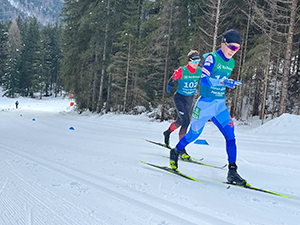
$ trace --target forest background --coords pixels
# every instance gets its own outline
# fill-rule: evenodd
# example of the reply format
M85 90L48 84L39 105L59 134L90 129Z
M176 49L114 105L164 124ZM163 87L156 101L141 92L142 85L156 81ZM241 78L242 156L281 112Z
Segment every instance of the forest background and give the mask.
M87 110L100 114L111 112L134 114L145 112L159 120L174 119L174 110L172 94L166 94L166 82L176 69L187 64L187 54L192 49L198 50L202 54L217 50L220 46L222 34L227 30L232 28L240 31L243 40L241 49L235 56L236 66L230 78L243 81L243 85L233 90L228 89L226 102L230 110L231 115L237 119L246 121L255 116L259 116L263 120L268 116L277 117L284 113L300 114L300 60L300 42L299 5L298 0L150 0L65 0L57 23L43 25L34 17L24 17L20 15L14 20L1 21L0 26L0 83L4 90L4 95L13 98L19 96L41 97L73 93L79 113ZM200 95L197 91L195 99Z

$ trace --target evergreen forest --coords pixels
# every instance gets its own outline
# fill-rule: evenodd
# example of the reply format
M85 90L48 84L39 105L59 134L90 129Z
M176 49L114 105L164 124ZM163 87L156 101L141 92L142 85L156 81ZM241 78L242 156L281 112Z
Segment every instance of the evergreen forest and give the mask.
M166 93L166 83L176 69L187 64L187 55L190 50L197 50L201 55L219 49L223 33L229 29L236 29L242 34L242 48L233 56L237 64L230 78L243 81L243 85L234 89L227 89L226 101L232 117L245 121L254 116L258 116L263 120L267 117L277 117L285 113L300 114L300 40L299 5L298 0L95 0L65 0L60 16L61 24L40 25L35 17L24 19L20 16L15 20L0 23L0 38L1 42L0 55L0 83L6 96L13 98L17 96L28 96L35 97L37 92L39 97L72 93L76 102L76 107L79 112L88 111L101 114L111 112L134 114L148 112L150 116L161 120L174 119L173 93L177 91L175 87L170 95ZM199 97L199 90L194 98Z

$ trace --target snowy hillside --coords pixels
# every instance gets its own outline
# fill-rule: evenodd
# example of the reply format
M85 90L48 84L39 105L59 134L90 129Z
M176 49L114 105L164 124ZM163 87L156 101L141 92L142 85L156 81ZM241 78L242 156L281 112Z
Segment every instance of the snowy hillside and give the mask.
M41 24L46 25L49 23L52 24L60 20L59 15L61 12L64 0L49 0L45 1L35 0L0 0L0 9L2 9L0 16L0 20L3 21L12 20L16 19L20 14L22 18L32 17L36 17Z
M79 115L72 110L69 99L58 99L50 98L42 100L19 98L19 109L15 109L15 99L0 97L0 104L0 225L86 225L191 225L298 225L300 216L300 116L285 114L279 118L269 121L261 126L241 126L236 122L239 173L252 185L292 196L294 200L285 198L226 185L218 181L226 181L227 170L216 169L179 161L180 171L200 180L199 184L174 175L142 164L140 160L162 165L168 165L168 150L146 142L140 138L146 138L156 141L162 142L162 132L169 126L170 122L159 123L150 119L145 115L135 116L109 114L102 116L87 114ZM220 166L227 163L223 137L212 123L208 123L200 138L206 140L210 145L190 144L186 150L195 158L204 158L203 162ZM171 135L171 145L174 146L178 140L178 132Z

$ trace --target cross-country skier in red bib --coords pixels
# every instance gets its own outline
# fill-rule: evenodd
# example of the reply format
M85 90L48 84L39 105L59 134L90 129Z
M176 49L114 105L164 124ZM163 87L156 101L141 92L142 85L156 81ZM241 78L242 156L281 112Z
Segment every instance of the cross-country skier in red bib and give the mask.
M193 50L188 53L188 65L178 68L171 77L167 85L167 93L170 93L172 88L177 80L178 86L173 98L175 107L177 111L177 119L171 124L167 130L163 133L166 146L169 146L170 138L170 134L175 130L180 127L179 134L179 140L186 134L188 127L190 123L190 116L192 108L194 96L197 87L201 76L201 68L198 66L200 62L200 58L199 53L195 50ZM181 151L181 157L189 156L183 151Z

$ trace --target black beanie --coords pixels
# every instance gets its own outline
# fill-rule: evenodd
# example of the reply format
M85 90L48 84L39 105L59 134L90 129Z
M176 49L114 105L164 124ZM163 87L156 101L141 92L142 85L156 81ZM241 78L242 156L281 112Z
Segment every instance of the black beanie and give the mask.
M199 60L200 60L200 57L198 53L196 52L194 52L194 53L188 56L188 61Z
M222 42L230 43L234 43L241 44L241 38L239 32L233 29L229 29L231 30L226 31L223 37Z

